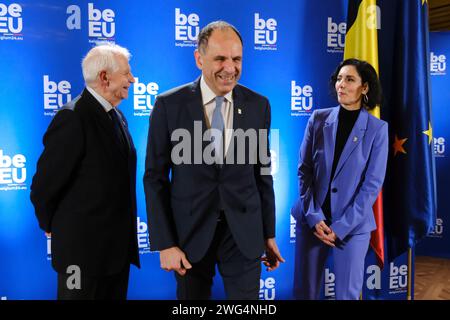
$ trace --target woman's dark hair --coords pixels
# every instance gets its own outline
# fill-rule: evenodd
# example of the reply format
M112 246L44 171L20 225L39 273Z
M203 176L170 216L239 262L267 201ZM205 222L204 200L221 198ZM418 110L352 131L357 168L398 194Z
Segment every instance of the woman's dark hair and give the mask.
M337 96L335 86L341 68L347 65L351 65L355 67L358 73L362 80L362 84L367 83L369 89L367 93L367 102L362 99L362 104L365 108L369 110L373 109L376 105L381 103L382 99L382 89L376 72L372 65L365 61L352 58L344 60L340 63L332 75L330 81L330 86L333 93L335 97Z

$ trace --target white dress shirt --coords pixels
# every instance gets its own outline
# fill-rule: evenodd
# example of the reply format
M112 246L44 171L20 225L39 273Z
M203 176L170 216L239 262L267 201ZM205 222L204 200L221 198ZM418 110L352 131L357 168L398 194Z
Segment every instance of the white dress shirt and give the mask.
M222 116L224 120L224 137L225 147L224 154L226 155L231 139L232 135L233 123L233 104L232 91L224 95L224 100L223 105L221 109ZM216 97L215 93L209 88L202 75L200 82L200 86L202 97L204 114L208 128L211 128L211 123L213 115L214 110L216 106L215 99Z
M92 88L86 85L86 88L93 96L102 106L105 110L107 112L108 112L113 109L113 106L105 99Z

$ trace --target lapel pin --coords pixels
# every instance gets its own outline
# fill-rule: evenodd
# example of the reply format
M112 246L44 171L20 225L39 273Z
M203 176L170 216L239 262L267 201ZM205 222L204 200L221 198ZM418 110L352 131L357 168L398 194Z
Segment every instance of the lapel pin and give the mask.
M238 114L242 114L242 110L239 108L237 109L238 113Z
M353 142L357 142L358 138L356 136L353 138Z

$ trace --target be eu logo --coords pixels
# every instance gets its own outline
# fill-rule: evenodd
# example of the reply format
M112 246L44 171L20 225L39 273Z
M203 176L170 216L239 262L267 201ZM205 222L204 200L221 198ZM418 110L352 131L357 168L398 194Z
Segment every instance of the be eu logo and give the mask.
M444 220L441 218L437 218L436 221L436 223L434 227L431 231L427 236L427 237L434 238L443 238L444 228Z
M289 230L290 238L290 243L295 243L296 241L296 224L297 222L295 218L294 218L291 213L290 218L290 226Z
M25 183L27 175L26 164L26 157L22 154L18 154L11 156L4 154L4 150L0 149L0 191L19 190L26 190L27 188Z
M88 3L88 29L89 43L108 42L115 42L115 12L111 9L100 9L95 7L93 3ZM66 21L67 30L81 30L81 8L76 5L71 5L67 7L66 13L69 15Z
M184 47L196 47L196 43L200 30L199 23L200 19L198 14L192 13L188 14L182 13L180 8L175 8L175 46Z
M277 50L277 22L274 18L265 19L261 18L259 13L255 13L254 18L254 41L255 45L254 50Z
M389 290L397 292L401 291L402 292L407 290L408 265L403 265L397 266L392 262L391 261L389 268L390 266L389 281Z
M149 239L148 228L147 224L143 221L140 220L140 217L137 217L137 234L139 253L141 254L145 254L150 253L150 246Z
M430 55L430 71L431 75L446 75L446 56L442 54L441 55L437 55L433 52L431 52Z
M159 85L155 82L143 83L138 80L140 79L136 77L133 89L134 99L133 98L134 104L134 116L149 116L153 108L159 89Z
M44 115L49 116L54 116L57 111L66 104L72 100L71 91L71 86L70 82L66 80L62 80L58 82L52 81L48 75L44 75L43 78L44 102Z
M97 38L99 40L105 40L114 41L115 31L115 24L114 20L115 18L115 14L113 10L109 9L102 10L96 9L92 3L88 3L88 23L89 37L93 38Z
M276 283L275 278L271 277L269 277L265 279L260 279L260 284L259 299L262 300L275 300L276 295L275 284Z
M325 281L324 288L324 295L325 299L330 300L335 299L335 274L328 268L325 269L324 280Z
M302 86L298 85L295 80L291 80L291 116L308 116L312 113L313 105L313 90L312 86L307 84Z
M21 33L23 28L22 7L16 3L8 4L0 3L0 40L23 40L23 34Z
M435 157L441 157L439 158L445 157L445 138L443 137L433 137L433 141L434 149L433 147Z
M332 17L328 17L327 22L327 53L344 53L345 39L346 29L347 27L345 22L338 23L333 21Z

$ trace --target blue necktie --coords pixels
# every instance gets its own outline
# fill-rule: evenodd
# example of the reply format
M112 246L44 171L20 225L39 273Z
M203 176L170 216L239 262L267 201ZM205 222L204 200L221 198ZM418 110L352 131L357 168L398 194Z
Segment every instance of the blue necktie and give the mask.
M224 122L221 110L223 102L224 102L224 97L222 96L218 96L215 98L216 106L213 113L211 124L211 129L215 129L221 132L219 137L213 137L214 147L216 160L221 154L223 159L223 138Z

